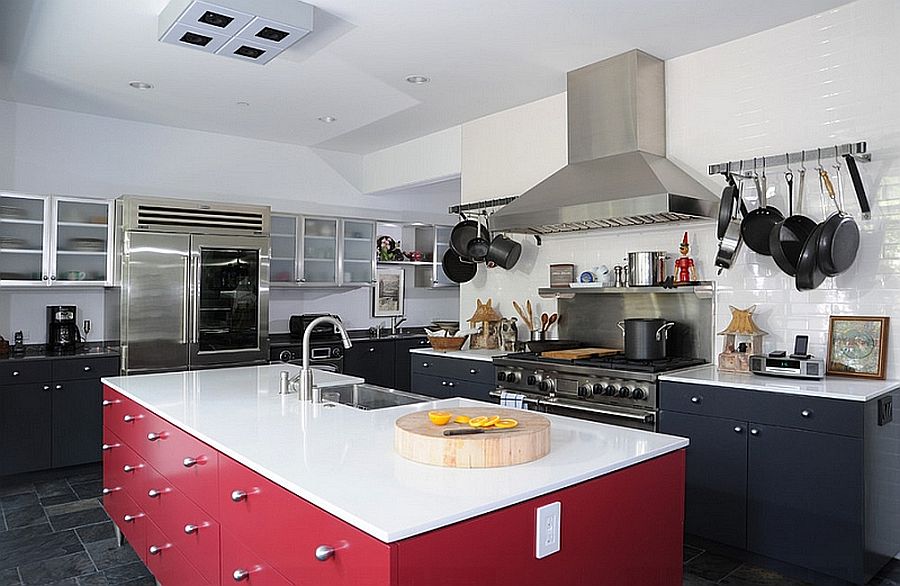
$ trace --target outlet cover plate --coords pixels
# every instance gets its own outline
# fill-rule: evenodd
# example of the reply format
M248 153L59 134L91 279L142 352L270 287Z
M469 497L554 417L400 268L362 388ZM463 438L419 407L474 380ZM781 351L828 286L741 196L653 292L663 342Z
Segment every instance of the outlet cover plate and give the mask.
M560 551L561 504L557 501L536 509L536 544L535 555L538 560Z

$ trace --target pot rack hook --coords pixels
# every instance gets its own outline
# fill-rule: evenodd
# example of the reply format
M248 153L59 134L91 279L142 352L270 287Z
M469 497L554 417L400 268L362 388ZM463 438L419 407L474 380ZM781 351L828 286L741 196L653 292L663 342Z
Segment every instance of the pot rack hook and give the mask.
M817 147L817 168L821 170L822 169L821 160L821 147Z
M806 172L805 161L805 151L801 151L801 161L800 166L801 172L805 173Z
M789 153L785 153L786 161L785 165L786 169L785 174L785 178L788 183L792 182L794 175L790 165L790 160Z
M834 145L834 162L835 160L834 168L838 170L838 172L841 168L838 145Z

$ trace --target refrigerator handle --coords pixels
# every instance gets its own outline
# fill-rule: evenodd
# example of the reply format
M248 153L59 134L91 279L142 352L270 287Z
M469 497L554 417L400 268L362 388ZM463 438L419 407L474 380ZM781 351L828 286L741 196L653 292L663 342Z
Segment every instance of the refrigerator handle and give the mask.
M185 292L182 298L182 336L180 342L183 346L188 343L190 316L189 312L190 302L190 295L191 279L190 270L190 256L183 256L183 271Z
M200 272L200 258L198 254L196 257L192 258L193 269L189 286L190 295L194 300L194 307L195 307L192 323L192 329L191 344L199 344L199 334L200 302L199 304L200 292L199 278Z

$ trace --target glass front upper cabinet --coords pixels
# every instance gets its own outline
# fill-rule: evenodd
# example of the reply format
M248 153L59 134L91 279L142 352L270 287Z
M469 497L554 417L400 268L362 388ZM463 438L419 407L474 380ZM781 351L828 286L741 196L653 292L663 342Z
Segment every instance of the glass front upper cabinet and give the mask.
M108 217L109 217L109 202L55 198L55 221L52 242L53 256L51 264L51 279L55 276L56 282L80 282L102 284L108 281L110 241Z
M304 217L303 222L302 267L302 275L301 282L306 285L337 285L338 270L337 265L338 253L338 220L334 218L320 218Z
M374 281L375 259L375 222L343 219L342 257L342 285L371 285Z
M8 194L0 194L0 280L5 283L49 281L49 274L44 251L48 248L47 219L49 215L49 201L46 197Z
M297 252L298 242L297 236L298 228L298 217L286 215L282 216L272 214L271 219L271 248L272 252L270 268L270 280L272 284L296 284L298 280L298 256Z

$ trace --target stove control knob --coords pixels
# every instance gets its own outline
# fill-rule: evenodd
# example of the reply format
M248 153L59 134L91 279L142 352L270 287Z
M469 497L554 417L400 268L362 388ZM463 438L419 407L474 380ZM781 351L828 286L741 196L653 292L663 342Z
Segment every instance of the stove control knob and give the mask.
M640 388L636 388L632 393L632 398L636 400L647 400L647 394L645 390Z
M339 347L334 347L331 352L333 358L338 358L342 357L343 353L344 353L343 348Z
M517 372L510 371L505 373L506 381L510 383L516 383L520 382L521 378L521 374Z
M507 380L507 376L506 372L497 372L497 380L501 382L505 382Z
M595 383L592 388L593 392L594 395L598 395L598 396L603 394L605 388L603 384L599 383Z
M587 398L592 396L592 390L591 386L586 384L579 386L578 391L578 396L581 398Z
M555 385L551 379L545 379L540 381L538 385L538 389L542 392L549 392L553 390Z
M279 355L279 360L282 362L289 362L287 361L293 360L294 357L292 352L288 350L283 350Z
M615 386L610 384L606 386L604 390L604 394L608 396L612 396L616 394L617 390Z
M624 387L619 388L618 392L618 396L621 397L626 398L631 396L631 389L627 388L629 387Z
M537 384L538 380L536 376L534 375L529 375L526 380L527 384L529 385L533 385Z

